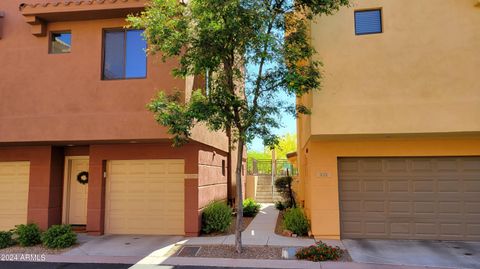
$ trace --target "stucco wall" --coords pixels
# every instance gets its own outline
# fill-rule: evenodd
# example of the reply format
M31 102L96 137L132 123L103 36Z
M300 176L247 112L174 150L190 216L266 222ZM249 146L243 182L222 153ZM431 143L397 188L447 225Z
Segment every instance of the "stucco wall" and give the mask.
M227 200L227 169L228 171L226 154L219 152L199 150L198 155L198 166L199 198L199 209L202 209L212 201Z
M122 27L127 23L123 18L114 19L55 22L47 23L47 34L51 31L70 30L72 35L72 46L71 53L61 54L49 54L49 35L40 38L31 34L31 26L26 22L19 9L20 3L38 3L43 1L33 0L0 1L0 10L6 15L2 20L3 35L0 41L0 62L2 66L0 73L0 142L60 141L69 144L68 142L116 140L156 140L171 137L166 133L166 129L155 122L152 114L144 107L159 90L170 92L175 89L184 92L186 88L201 84L173 78L171 71L177 64L177 60L171 60L164 63L157 57L149 56L147 66L147 79L116 80L106 81L101 79L102 63L102 29ZM210 132L204 128L197 128L192 135L195 140L227 151L227 137L223 134ZM42 5L35 7L41 9Z
M385 139L351 139L321 140L311 141L302 149L304 161L301 168L304 174L302 178L305 182L305 208L312 225L312 233L318 238L327 239L331 238L338 239L340 235L340 227L338 185L338 178L337 157L363 157L416 156L480 156L480 136L461 138L407 138Z
M311 133L318 135L388 133L472 132L480 130L480 80L478 75L480 63L480 9L473 0L419 0L406 4L404 0L367 0L354 2L351 8L342 8L336 15L321 17L311 25L312 44L318 52L317 59L324 62L324 83L321 90L313 94L313 103L311 119ZM382 8L384 33L356 36L354 29L354 9ZM308 137L301 142L306 143Z

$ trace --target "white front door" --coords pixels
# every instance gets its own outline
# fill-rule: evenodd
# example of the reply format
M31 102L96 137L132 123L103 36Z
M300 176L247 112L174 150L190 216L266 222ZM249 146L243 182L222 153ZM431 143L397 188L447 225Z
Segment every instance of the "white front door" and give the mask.
M88 187L88 183L83 183L80 181L87 179L86 173L88 173L89 165L89 161L88 157L78 159L72 159L68 160L69 164L69 172L68 174L69 178L68 182L67 207L67 223L75 225L85 225L87 220L87 203Z

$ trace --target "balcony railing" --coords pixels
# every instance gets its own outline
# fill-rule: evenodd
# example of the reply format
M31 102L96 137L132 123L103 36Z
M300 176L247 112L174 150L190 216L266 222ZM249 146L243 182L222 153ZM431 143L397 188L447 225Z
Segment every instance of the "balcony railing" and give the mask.
M272 175L273 168L276 176L284 176L289 175L294 176L298 174L298 171L285 159L281 159L275 160L275 170L272 164L273 164L271 159L257 159L249 158L247 164L247 173L250 175Z

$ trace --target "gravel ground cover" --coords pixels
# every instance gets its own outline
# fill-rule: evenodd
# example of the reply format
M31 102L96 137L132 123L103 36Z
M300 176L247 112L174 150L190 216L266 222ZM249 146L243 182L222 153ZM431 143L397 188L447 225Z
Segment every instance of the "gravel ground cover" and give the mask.
M68 248L62 249L52 249L42 246L44 245L39 245L28 247L22 247L18 245L16 245L2 249L0 249L0 254L59 254L70 250L80 245L78 244Z
M218 246L202 246L200 250L196 256L199 257L222 258L253 259L282 259L282 247L262 247L264 246L254 247L252 246L244 247L242 253L240 254L237 253L234 246L216 245Z

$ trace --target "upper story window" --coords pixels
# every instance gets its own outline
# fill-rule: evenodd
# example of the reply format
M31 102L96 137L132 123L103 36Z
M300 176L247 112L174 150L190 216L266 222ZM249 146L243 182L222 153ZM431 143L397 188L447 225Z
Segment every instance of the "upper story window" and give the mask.
M147 62L145 50L147 46L146 42L142 36L143 30L135 30L116 29L112 30L104 30L103 67L103 72L102 79L107 80L121 79L142 78L146 78L146 66Z
M49 53L53 54L70 53L71 51L71 32L69 31L64 31L60 32L52 32L50 36L50 42Z
M355 11L354 16L355 14L355 35L360 35L382 33L382 20L381 9L376 9L372 10Z

